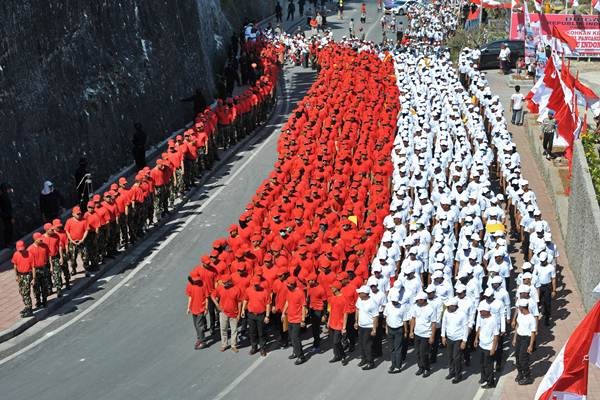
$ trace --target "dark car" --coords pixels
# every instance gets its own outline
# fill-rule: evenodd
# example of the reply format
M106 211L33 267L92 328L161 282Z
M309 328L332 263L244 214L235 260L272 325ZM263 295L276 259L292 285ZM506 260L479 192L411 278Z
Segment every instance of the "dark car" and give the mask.
M480 48L481 53L479 67L481 69L499 68L499 63L498 59L501 47L501 44L506 44L509 48L511 52L510 53L509 67L513 68L518 58L524 57L524 41L520 40L498 40L485 45Z

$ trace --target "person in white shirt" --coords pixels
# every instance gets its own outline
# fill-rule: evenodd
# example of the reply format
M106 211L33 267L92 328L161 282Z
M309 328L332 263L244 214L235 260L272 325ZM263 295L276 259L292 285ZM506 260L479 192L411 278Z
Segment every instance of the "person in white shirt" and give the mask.
M397 288L391 288L388 294L388 301L383 312L386 322L386 333L390 342L391 350L391 365L388 370L388 373L393 374L401 371L403 359L408 343L408 326L410 306L408 303L402 302L401 290Z
M414 338L414 342L417 358L418 369L415 375L422 375L427 378L431 373L430 366L430 357L431 345L433 344L436 330L436 314L433 308L427 302L427 295L423 292L419 292L415 298L417 303L412 306L412 315L410 323L410 339Z
M513 338L512 344L515 348L516 362L518 372L517 379L518 385L525 385L533 383L531 375L531 361L530 356L534 350L534 346L537 333L537 319L529 312L529 301L526 299L521 299L517 301L518 311L516 322L516 326Z
M436 289L434 284L430 284L425 290L428 297L427 301L430 306L434 309L435 314L435 318L436 330L433 343L431 345L430 359L430 363L436 363L441 335L441 321L443 310L443 302L436 294Z
M511 52L507 45L503 43L501 46L501 49L498 57L501 71L501 73L505 74L505 75L510 72L509 64L510 62L510 54Z
M475 341L475 346L480 348L481 360L481 375L480 382L483 388L494 388L496 384L493 365L500 331L498 325L490 311L490 304L483 300L478 307L479 313L477 325L478 326Z
M552 299L556 297L556 267L548 261L547 253L543 252L538 255L538 258L541 264L534 266L534 273L538 278L538 297L540 301L545 325L549 327L551 313Z
M376 276L371 276L367 281L367 286L369 286L371 291L370 296L371 300L377 304L378 308L378 317L379 321L376 334L372 341L373 347L372 352L374 357L378 357L382 355L382 343L385 327L383 319L383 312L387 299L387 294L379 289L379 281Z
M358 365L364 370L369 370L375 367L372 350L373 337L375 337L379 320L379 305L374 301L370 297L371 290L365 285L356 290L359 296L356 303L355 327L358 331L361 360Z
M442 345L446 347L449 359L449 373L445 379L451 379L454 385L462 380L463 360L463 353L466 348L469 332L469 323L467 315L463 311L459 309L458 303L458 299L453 297L449 299L444 303L446 307L442 320L441 329L441 339Z
M513 125L523 125L523 108L524 96L520 92L520 86L516 84L515 89L515 93L511 96L511 100L512 116L511 121Z

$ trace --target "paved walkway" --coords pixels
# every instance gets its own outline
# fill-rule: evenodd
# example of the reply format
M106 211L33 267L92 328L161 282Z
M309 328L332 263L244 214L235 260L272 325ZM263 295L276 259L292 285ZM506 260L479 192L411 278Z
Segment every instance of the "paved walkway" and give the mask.
M533 357L533 374L535 381L534 385L520 386L513 380L516 376L516 369L514 365L514 357L510 358L505 367L502 378L495 393L489 397L505 400L522 399L532 399L545 373L575 327L585 315L585 312L575 279L566 258L566 251L551 195L548 190L538 168L529 144L525 130L523 126L510 125L510 130L521 157L521 162L523 174L536 194L539 206L545 219L549 222L555 240L561 255L559 259L560 275L557 298L554 302L555 307L553 313L554 324L549 329L541 325L538 342L538 346ZM488 81L493 92L501 97L505 110L510 110L510 97L514 91L506 85L506 78L494 70L488 72ZM600 398L600 371L590 369L589 390L588 399ZM522 265L523 261L520 245L513 242L512 254L517 266ZM510 112L505 116L510 120Z

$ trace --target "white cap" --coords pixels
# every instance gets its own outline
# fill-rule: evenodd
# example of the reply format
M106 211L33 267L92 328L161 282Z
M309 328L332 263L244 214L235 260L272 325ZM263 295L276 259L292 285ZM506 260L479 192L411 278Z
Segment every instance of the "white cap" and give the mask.
M405 275L408 275L415 272L415 267L410 264L406 264L408 265L405 265L402 271Z
M472 266L467 264L463 267L463 271L465 275L472 274L473 272L473 268Z
M360 293L369 294L370 292L370 288L368 286L364 285L362 286L355 291L360 294Z
M429 294L430 293L434 293L436 290L435 286L432 284L431 284L426 287L425 292Z
M496 275L497 276L492 277L491 282L491 284L501 284L502 282L502 278L500 276Z
M538 254L538 259L541 261L546 261L548 258L547 252L543 251Z
M485 297L489 297L494 295L494 290L491 288L489 287L485 289L484 294Z
M522 279L532 279L532 274L530 272L527 272L523 273Z
M368 278L367 282L367 286L378 286L378 279L373 276L372 276Z
M499 266L497 264L493 264L488 266L488 272L492 272L499 273Z
M458 300L454 297L447 299L445 303L444 303L446 307L455 306L459 305L458 304Z
M383 233L382 242L391 242L393 241L391 232L390 231L386 231ZM394 226L394 225L392 220L392 225L390 226Z
M462 293L466 291L466 286L463 284L459 282L455 285L455 292L458 293Z
M428 298L426 293L422 291L420 291L416 294L415 298L415 302L417 300L426 300Z
M382 270L382 268L380 264L378 263L376 263L372 265L371 270L373 273L376 272L381 272Z
M517 306L520 307L529 307L529 301L526 299L519 299L517 302Z
M491 310L490 305L485 301L481 301L478 307L478 311L489 311Z
M530 291L530 286L528 285L522 284L518 286L517 293L529 293Z
M522 268L523 270L527 270L532 268L532 267L531 263L526 261L526 262L523 263Z
M442 271L438 270L435 270L432 275L432 279L434 279L443 278L443 274Z
M391 287L388 293L388 300L391 301L395 301L399 302L400 300L400 289L396 287Z

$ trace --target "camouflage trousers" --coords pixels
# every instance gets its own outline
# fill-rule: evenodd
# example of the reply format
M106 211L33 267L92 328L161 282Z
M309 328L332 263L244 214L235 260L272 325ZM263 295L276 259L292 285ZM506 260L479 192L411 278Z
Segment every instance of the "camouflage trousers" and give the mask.
M88 269L94 270L98 268L100 260L99 261L98 238L98 234L94 231L89 231L84 243L87 256L89 263L84 263L84 267L87 271Z
M52 275L53 284L57 291L57 292L61 290L63 285L63 276L64 278L64 282L68 284L70 280L70 275L68 269L69 268L65 268L65 263L60 263L60 256L56 256L50 258L50 264Z
M80 244L76 245L73 243L69 243L69 256L71 267L72 275L76 274L77 268L77 259L78 255L81 255L83 265L86 270L89 264L88 259L88 255L87 250L84 244Z
M184 171L182 167L175 169L176 184L175 187L175 193L172 194L173 197L176 198L181 194L184 193L185 189L183 177Z
M155 187L154 204L154 217L157 221L163 214L168 212L168 200L169 196L168 185L159 186Z
M26 309L32 309L31 289L32 279L32 273L31 272L27 273L17 273L19 292L22 298L24 304Z
M47 284L49 271L47 266L35 269L35 276L33 282L33 289L37 304L45 305L47 301L48 292L48 288Z

